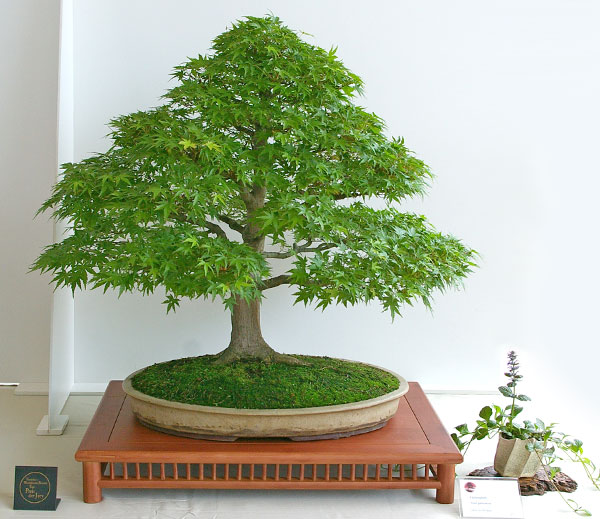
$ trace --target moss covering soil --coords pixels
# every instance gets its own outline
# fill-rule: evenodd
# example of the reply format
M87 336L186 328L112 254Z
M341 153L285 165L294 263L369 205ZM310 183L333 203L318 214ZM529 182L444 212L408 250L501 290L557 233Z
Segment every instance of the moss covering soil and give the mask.
M184 358L149 366L134 376L132 380L133 388L152 397L189 404L246 409L272 409L316 407L349 403L374 398L398 389L399 381L394 375L375 367L333 358L293 355L306 365L294 365L279 363L267 363L256 360L245 360L226 365L216 364L214 354L198 357Z

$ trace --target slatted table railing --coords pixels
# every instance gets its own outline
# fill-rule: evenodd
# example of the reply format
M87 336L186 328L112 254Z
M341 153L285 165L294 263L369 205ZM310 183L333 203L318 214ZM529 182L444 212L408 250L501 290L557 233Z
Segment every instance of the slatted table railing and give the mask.
M144 427L135 420L127 398L121 389L120 381L112 381L109 386L75 456L77 460L83 462L84 501L90 503L100 502L104 488L321 489L435 489L437 502L452 503L454 498L454 465L463 461L418 384L410 382L410 391L401 399L398 412L383 429L348 438L302 442L274 439L221 442L183 438L164 434Z

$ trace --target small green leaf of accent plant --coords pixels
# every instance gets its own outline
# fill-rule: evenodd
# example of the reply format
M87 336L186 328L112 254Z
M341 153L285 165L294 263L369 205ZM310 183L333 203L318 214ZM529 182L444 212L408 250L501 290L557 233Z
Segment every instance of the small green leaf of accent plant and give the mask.
M489 420L491 417L493 413L492 408L489 406L485 406L487 407L482 408L479 414L479 416L485 420Z

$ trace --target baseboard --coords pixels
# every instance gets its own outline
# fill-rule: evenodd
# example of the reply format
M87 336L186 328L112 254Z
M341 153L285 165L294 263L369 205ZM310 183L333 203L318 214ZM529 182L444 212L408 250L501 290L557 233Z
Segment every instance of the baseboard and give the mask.
M72 387L70 394L73 395L102 395L105 391L108 383L85 383L75 382Z
M18 396L47 396L49 392L49 383L34 383L24 382L26 383L21 383L14 389L14 394Z
M499 391L495 390L482 390L476 389L472 390L450 389L433 389L423 388L423 391L427 394L436 394L459 395L500 395Z
M95 383L75 382L70 392L71 395L100 395L104 394L108 383ZM43 396L48 395L48 383L21 383L14 389L14 394L21 396ZM423 389L426 394L471 395L499 395L498 391L474 389L465 390L461 389L448 389L430 388L424 387Z
M100 395L104 394L108 383L93 383L77 382L74 383L70 393L72 395ZM474 389L473 390L429 388L424 388L424 393L429 394L465 395L499 395L498 391Z

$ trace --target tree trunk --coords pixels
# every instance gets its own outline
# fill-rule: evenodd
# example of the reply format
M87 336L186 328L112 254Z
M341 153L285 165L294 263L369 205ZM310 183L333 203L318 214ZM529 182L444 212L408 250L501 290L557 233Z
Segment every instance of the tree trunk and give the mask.
M270 347L263 338L260 325L260 300L254 300L247 302L243 299L238 297L232 311L231 316L232 329L230 342L227 348L218 354L217 362L224 364L244 359L259 359L268 362L283 362L291 364L302 364L298 359L277 352Z
M278 353L267 344L262 335L260 324L260 298L246 302L243 298L237 297L231 313L232 328L231 339L228 347L217 355L216 362L222 364L230 363L243 359L258 359L267 362L281 362L291 364L305 364L294 357ZM243 242L254 250L260 253L264 250L265 237L260 234L259 226L251 221L255 212L264 206L266 193L266 187L257 185L250 189L242 191L241 195L247 210L247 222L242 233Z

